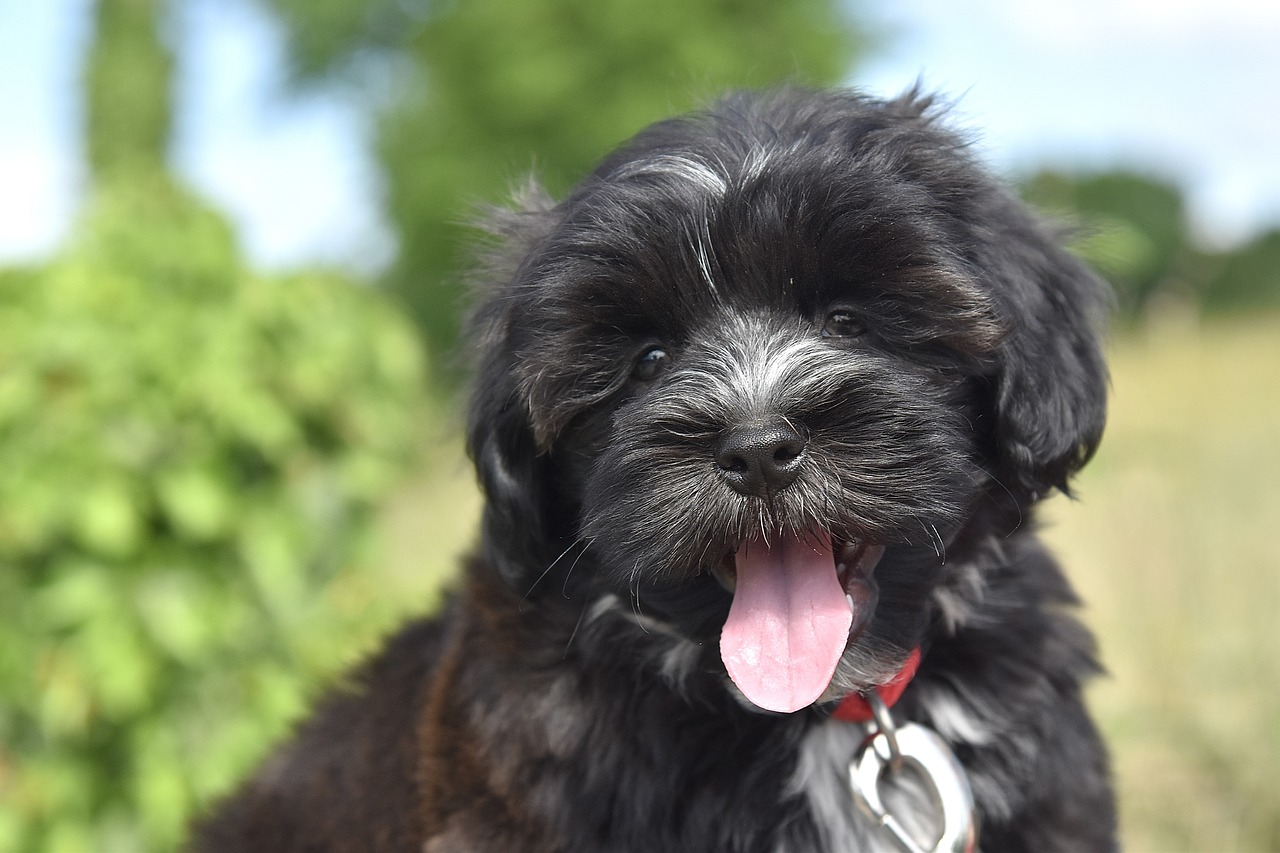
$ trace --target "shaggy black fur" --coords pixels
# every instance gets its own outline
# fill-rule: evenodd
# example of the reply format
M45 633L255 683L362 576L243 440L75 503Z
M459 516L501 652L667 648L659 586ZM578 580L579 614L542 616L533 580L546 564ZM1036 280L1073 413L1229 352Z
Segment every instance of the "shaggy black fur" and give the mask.
M1032 533L1034 504L1088 461L1104 428L1106 379L1097 333L1103 286L935 120L929 100L913 94L886 103L848 92L733 95L702 113L654 125L613 154L558 205L531 187L516 210L493 217L494 241L472 330L480 352L467 438L487 499L480 550L469 562L465 585L441 616L408 629L308 722L288 746L196 832L197 846L208 850L647 851L834 851L893 848L852 810L845 771L859 741L854 726L828 718L835 699L886 680L918 646L924 663L894 713L936 729L951 745L973 780L984 851L1112 850L1116 826L1105 752L1081 702L1081 681L1097 672L1091 638L1069 612L1076 598ZM878 598L819 702L789 715L754 709L729 681L716 644L733 596L721 584L737 549L754 536L815 536L887 547L874 575ZM790 435L786 477L750 480L722 455L726 436L749 427Z

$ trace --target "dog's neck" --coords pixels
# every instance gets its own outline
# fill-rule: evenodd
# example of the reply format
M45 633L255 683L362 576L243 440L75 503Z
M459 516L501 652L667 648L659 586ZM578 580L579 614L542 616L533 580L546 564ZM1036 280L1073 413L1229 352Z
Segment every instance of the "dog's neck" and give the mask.
M892 680L874 689L884 707L892 708L915 676L921 660L921 650L917 647L910 655L903 667ZM874 720L874 711L867 697L861 694L856 693L848 695L837 705L833 713L833 718L852 723L865 723Z

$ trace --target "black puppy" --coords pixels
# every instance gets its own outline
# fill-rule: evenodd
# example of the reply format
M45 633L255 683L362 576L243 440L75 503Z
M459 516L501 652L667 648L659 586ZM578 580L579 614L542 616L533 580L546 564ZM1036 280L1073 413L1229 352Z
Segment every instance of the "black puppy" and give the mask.
M1104 426L1106 377L1096 327L1104 301L1102 285L934 119L929 100L914 94L887 103L848 92L732 96L702 113L653 125L612 155L558 205L531 188L517 210L498 215L472 335L480 352L467 437L486 497L481 544L444 613L406 629L307 722L292 742L197 830L196 845L206 850L627 851L838 851L903 849L871 816L850 767L868 756L868 733L903 726L935 732L964 769L955 780L885 768L897 820L919 836L938 835L942 819L928 787L970 783L982 851L1111 850L1115 820L1105 752L1081 702L1081 681L1097 672L1091 638L1070 613L1075 595L1033 533L1034 504L1090 459Z

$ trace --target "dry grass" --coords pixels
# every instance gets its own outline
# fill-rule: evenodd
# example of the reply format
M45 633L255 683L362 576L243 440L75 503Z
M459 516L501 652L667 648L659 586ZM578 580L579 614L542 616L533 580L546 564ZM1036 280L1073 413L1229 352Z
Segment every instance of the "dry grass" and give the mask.
M1078 482L1079 504L1059 500L1051 507L1048 537L1062 555L1087 602L1087 620L1097 629L1112 677L1092 691L1092 704L1114 748L1127 850L1258 851L1280 849L1280 536L1280 324L1273 319L1212 324L1168 323L1117 341L1112 354L1113 385L1112 414L1101 452Z
M1089 605L1085 617L1097 631L1111 676L1092 690L1091 702L1114 749L1126 846L1130 851L1259 851L1280 849L1280 490L1280 318L1209 325L1163 323L1140 335L1122 336L1111 349L1114 384L1111 421L1100 453L1078 482L1079 502L1058 499L1047 508L1047 532ZM473 540L479 503L455 437L433 432L429 468L390 508L384 521L390 544L378 605L401 615L421 608L452 570L454 556Z

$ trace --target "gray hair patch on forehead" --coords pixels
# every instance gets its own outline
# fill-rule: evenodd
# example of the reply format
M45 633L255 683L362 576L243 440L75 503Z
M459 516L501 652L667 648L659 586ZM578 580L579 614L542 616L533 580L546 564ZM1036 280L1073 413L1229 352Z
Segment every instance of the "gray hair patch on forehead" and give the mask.
M703 210L690 227L689 242L694 252L701 276L712 293L719 295L713 270L711 240L707 219L708 206L726 197L730 187L729 180L722 172L700 158L684 154L658 154L633 162L624 164L610 174L611 179L625 181L641 178L648 178L663 181L676 181L692 186L703 195Z
M686 181L713 196L722 197L727 193L729 186L727 179L708 163L687 155L660 154L641 160L623 165L612 173L612 177L623 180L641 177L673 177Z

